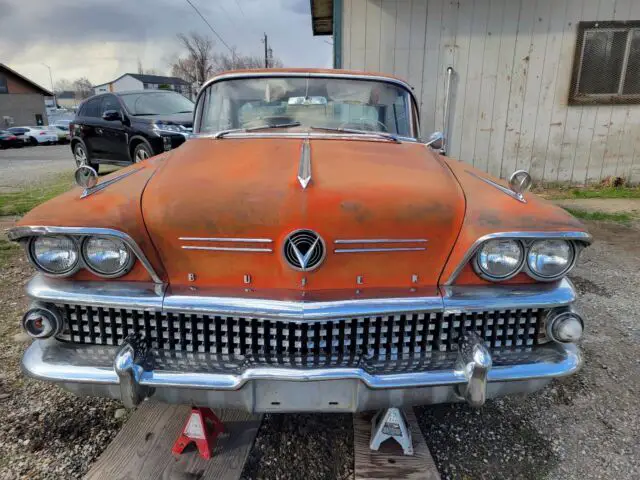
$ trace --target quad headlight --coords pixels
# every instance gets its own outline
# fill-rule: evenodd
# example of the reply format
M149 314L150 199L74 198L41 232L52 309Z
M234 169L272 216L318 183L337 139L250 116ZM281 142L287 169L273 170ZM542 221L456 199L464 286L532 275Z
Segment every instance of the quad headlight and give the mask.
M554 240L539 240L534 242L529 248L527 256L527 265L530 273L535 278L542 280L554 279L563 275L570 269L574 262L575 252L572 244L564 240L552 239Z
M476 258L476 269L482 276L492 280L505 280L517 274L521 269L524 258L524 250L521 242L511 239L496 239L485 242L480 249Z
M70 237L63 235L47 235L33 238L29 246L29 255L34 264L41 270L48 274L61 276L73 274L79 266L80 256L77 243Z
M82 256L87 267L94 273L100 276L107 277L115 277L123 275L131 268L134 258L130 250L124 242L118 238L103 236L92 236L86 238L82 244Z
M532 278L541 281L553 281L565 276L574 265L578 249L574 242L561 239L541 239L537 240L521 239L492 239L483 243L476 253L474 263L475 270L482 278L497 282L507 280L523 271Z

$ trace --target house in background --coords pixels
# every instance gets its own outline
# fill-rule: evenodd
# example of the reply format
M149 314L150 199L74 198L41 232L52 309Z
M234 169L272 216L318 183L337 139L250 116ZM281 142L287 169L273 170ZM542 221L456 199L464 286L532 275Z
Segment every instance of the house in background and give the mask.
M0 129L12 126L24 126L47 125L47 118L44 97L49 97L53 94L0 62Z
M76 92L72 91L62 91L57 93L56 94L56 101L58 106L65 109L72 110L76 110L82 100L77 98Z
M182 94L188 98L192 98L192 89L190 84L180 78L154 75L126 73L111 82L94 86L94 93L97 94L107 92L113 92L148 89L163 89L172 90Z
M310 0L314 35L334 35L334 67L383 72L403 78L411 84L421 108L421 131L424 138L436 130L447 132L447 153L494 175L505 178L516 169L527 169L536 180L577 184L595 183L614 175L635 183L640 182L640 0L548 0L535 2L528 0ZM446 102L449 68L451 72L450 102Z

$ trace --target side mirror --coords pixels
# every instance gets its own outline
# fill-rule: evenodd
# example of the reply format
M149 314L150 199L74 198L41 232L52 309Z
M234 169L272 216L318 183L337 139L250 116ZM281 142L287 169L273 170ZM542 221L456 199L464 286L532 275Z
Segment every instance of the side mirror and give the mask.
M119 111L115 110L107 110L103 113L102 118L107 121L114 121L118 120L122 121L122 117Z
M444 136L442 132L436 131L430 135L428 140L426 144L426 146L428 146L435 150L442 150L443 144Z

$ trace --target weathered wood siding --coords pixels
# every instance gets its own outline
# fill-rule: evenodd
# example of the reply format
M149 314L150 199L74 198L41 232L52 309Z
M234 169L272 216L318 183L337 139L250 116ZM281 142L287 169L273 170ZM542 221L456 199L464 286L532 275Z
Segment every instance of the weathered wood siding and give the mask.
M621 176L635 183L640 182L640 105L592 106L567 106L578 21L613 20L640 20L640 0L343 0L343 68L368 70L394 74L405 79L413 86L421 108L421 129L424 135L444 128L445 72L449 65L455 69L448 153L495 175L507 176L517 168L527 168L534 177L549 182L594 183L608 176Z

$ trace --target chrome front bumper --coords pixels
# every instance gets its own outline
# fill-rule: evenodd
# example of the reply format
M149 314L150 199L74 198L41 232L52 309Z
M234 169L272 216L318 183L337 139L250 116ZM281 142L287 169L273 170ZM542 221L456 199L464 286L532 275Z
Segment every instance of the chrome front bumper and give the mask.
M126 407L132 407L148 397L165 402L247 410L252 412L359 411L391 407L465 401L475 406L482 405L486 399L517 392L530 392L541 388L554 378L574 374L582 364L581 352L575 345L550 342L527 349L490 353L476 333L467 332L460 338L458 351L425 353L419 358L404 359L404 363L394 360L381 367L364 356L351 363L327 366L319 365L291 368L285 366L199 353L150 351L139 337L130 336L119 346L77 344L50 339L34 341L21 360L24 372L31 377L56 383L77 394L109 397L122 400ZM366 309L397 311L405 302L410 309L420 302L438 311L461 312L482 307L499 309L525 306L550 308L572 304L576 291L567 279L554 284L514 287L463 288L447 287L439 297L388 300L329 302L288 302L258 301L260 314L308 319L347 315ZM29 295L39 302L67 302L91 305L116 305L120 308L162 308L201 312L243 309L257 311L257 305L238 299L173 297L164 292L140 291L134 297L113 282L98 289L82 284L71 287L69 282L57 282L37 277L27 288ZM163 355L171 356L171 362L164 361Z
M76 394L102 396L119 399L128 407L133 407L147 396L165 402L242 409L254 412L335 411L358 411L412 405L466 401L478 407L486 399L511 393L536 391L552 379L576 373L582 362L580 351L573 345L550 344L536 348L535 353L527 358L527 363L492 367L492 359L479 341L471 335L465 338L453 369L374 375L359 367L337 368L290 369L264 366L247 368L239 374L216 372L211 373L148 369L150 360L136 342L129 341L119 347L82 346L51 340L35 340L23 356L22 366L25 373L34 378L57 383Z

